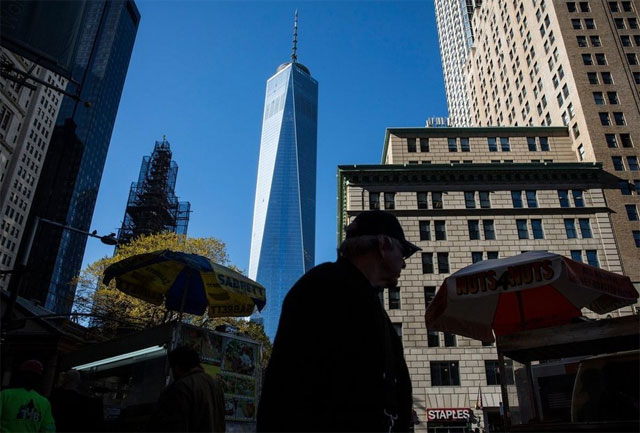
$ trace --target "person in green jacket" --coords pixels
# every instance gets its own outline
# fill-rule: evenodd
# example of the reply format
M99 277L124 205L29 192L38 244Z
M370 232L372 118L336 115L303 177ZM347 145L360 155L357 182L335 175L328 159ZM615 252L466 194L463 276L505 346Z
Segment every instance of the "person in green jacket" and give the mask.
M0 391L0 431L9 433L34 432L55 432L55 422L52 415L51 406L47 398L43 396L36 391L40 386L43 369L43 364L36 360L29 360L21 364L11 387Z

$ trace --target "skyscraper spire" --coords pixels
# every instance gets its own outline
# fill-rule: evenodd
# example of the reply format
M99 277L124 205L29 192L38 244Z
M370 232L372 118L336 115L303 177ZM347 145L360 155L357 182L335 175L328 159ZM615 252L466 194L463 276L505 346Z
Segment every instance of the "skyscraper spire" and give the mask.
M292 63L296 63L297 61L297 32L298 28L297 24L298 20L298 13L297 8L295 12L294 24L293 43L291 59L292 59Z

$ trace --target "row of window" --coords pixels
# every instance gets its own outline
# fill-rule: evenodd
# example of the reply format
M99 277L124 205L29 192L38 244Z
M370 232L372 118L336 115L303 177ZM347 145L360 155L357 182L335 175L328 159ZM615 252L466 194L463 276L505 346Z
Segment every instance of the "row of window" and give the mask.
M623 112L612 112L615 125L622 126L627 125L626 120ZM611 113L607 112L598 112L602 127L603 126L612 126L611 120L611 116L610 118Z
M460 386L459 361L430 361L431 386ZM485 360L485 372L487 385L500 385L501 381L499 363L497 360ZM512 360L505 360L505 382L510 385L514 385L513 364Z
M640 180L626 181L628 180L620 180L618 183L622 195L632 195L635 190L636 195L640 195Z
M502 151L507 152L511 150L509 137L487 137L488 150L492 152ZM447 140L449 152L470 152L470 145L468 137L449 137ZM527 142L529 151L550 151L548 137L527 137ZM407 152L414 153L418 151L417 139L409 137L407 140ZM429 138L419 138L419 146L420 152L430 152ZM568 89L566 86L562 88L566 95L568 95ZM500 145L498 148L498 140Z
M633 147L633 143L630 134L626 133L622 133L624 134L619 134L619 141L616 134L605 134L605 138L608 148L618 148L620 144L624 148L629 148Z
M638 159L637 156L627 156L626 159L627 160L626 169L622 156L612 156L612 160L613 166L615 171L626 171L624 170L633 171L639 171Z
M482 208L491 208L491 191L464 191L465 208L472 209L477 207ZM513 208L523 208L525 201L528 208L538 208L537 190L512 190L511 195ZM573 199L573 203L574 207L585 207L584 194L583 190L558 190L557 193L560 207L571 207L570 194ZM429 209L429 192L417 192L417 209ZM443 209L443 192L431 192L431 203L433 209ZM369 192L369 209L374 210L380 209L380 192ZM395 192L384 192L384 205L386 210L390 210L395 209ZM637 157L632 156L627 157L630 170L634 171L638 170ZM612 157L614 160L614 167L618 167L618 164L622 164L622 157ZM620 170L624 170L624 166L622 165Z

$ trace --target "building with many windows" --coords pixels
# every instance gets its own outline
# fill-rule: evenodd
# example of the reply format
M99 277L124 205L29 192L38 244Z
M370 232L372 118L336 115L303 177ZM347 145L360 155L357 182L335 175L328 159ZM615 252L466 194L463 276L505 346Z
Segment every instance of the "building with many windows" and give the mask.
M613 210L611 217L615 239L621 256L623 271L640 288L640 224L637 217L640 204L640 168L639 164L640 122L640 32L638 11L640 4L636 1L553 1L547 0L503 1L483 1L473 13L472 24L475 38L465 70L473 124L478 126L505 125L564 125L569 128L572 149L579 161L599 161L605 170L618 178L616 187L605 191L606 204Z
M435 0L435 9L446 94L448 105L449 117L453 126L471 126L469 99L466 89L464 70L467 59L473 43L473 31L471 24L474 9L480 4L481 0Z
M544 250L561 254L621 274L622 268L611 221L612 212L605 198L606 192L617 187L616 178L605 171L599 162L578 162L571 148L572 138L567 127L482 127L478 128L393 128L387 129L381 165L351 165L338 167L338 243L344 238L344 229L360 211L371 209L388 210L397 216L409 241L423 249L408 259L397 288L385 290L381 299L393 323L401 335L413 383L414 408L423 422L426 410L463 408L473 414L471 426L494 430L500 426L499 404L501 400L496 348L476 340L425 329L424 311L446 277L458 270L477 261L508 257L527 251ZM437 420L417 425L416 430L470 427L465 420L448 420L441 425ZM510 403L515 408L513 415L518 416L516 391L510 387ZM514 384L514 365L509 364L507 383ZM475 408L480 392L482 396L482 408ZM612 315L623 315L626 311L618 310Z
M266 334L273 340L277 329L283 300L288 291L297 280L314 265L315 249L315 215L318 83L310 74L309 68L297 62L296 46L297 28L297 15L294 30L294 48L291 60L279 66L275 74L267 81L260 148L249 267L249 277L263 285L269 292L269 301L261 313Z
M0 207L1 211L0 246L0 269L9 270L15 267L20 243L25 237L25 229L46 154L59 110L62 98L61 94L41 84L33 84L31 80L20 83L3 76L0 80ZM19 71L26 74L31 70L31 76L63 90L67 84L66 79L2 47L0 56L3 70ZM4 277L0 281L0 287L6 289L9 279Z

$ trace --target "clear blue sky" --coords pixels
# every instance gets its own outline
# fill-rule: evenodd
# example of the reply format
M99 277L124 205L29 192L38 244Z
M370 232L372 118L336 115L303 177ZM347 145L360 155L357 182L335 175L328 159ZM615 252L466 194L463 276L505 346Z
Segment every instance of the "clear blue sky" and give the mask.
M350 1L346 2L144 1L137 1L142 17L123 92L91 227L101 234L116 230L121 225L131 182L137 179L142 157L150 154L156 141L166 134L179 168L176 191L180 199L190 201L192 211L188 234L195 237L213 236L225 242L232 262L246 271L248 267L263 106L266 80L290 57L294 10L299 9L298 58L319 82L317 187L316 264L335 259L336 242L337 166L343 164L379 164L386 127L423 126L427 117L447 115L433 1ZM84 265L112 253L112 249L93 239L88 239Z

